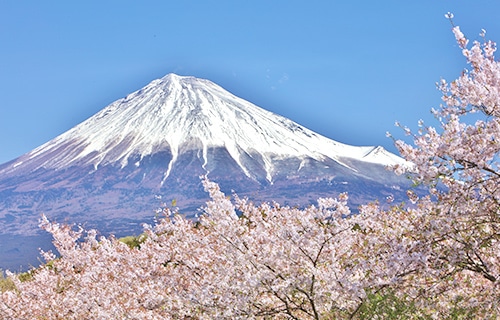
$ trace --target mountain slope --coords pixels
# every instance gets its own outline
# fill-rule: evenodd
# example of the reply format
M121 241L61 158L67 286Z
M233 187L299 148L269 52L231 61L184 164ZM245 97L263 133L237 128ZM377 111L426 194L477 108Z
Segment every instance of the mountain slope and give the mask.
M188 215L194 215L207 196L202 189L199 176L204 175L219 183L224 191L248 196L256 201L276 200L285 204L304 205L312 202L319 196L334 196L340 192L349 191L353 205L369 200L381 199L387 195L400 193L408 182L386 170L386 166L398 164L405 165L404 160L380 147L356 147L340 143L322 136L288 119L265 110L231 94L208 80L170 74L121 99L117 100L90 118L66 132L26 154L0 166L0 235L36 236L40 234L36 224L41 212L58 221L85 223L86 227L94 227L106 233L127 234L141 232L140 222L151 222L155 215L153 210L159 205L157 195L168 201L175 199L180 211Z

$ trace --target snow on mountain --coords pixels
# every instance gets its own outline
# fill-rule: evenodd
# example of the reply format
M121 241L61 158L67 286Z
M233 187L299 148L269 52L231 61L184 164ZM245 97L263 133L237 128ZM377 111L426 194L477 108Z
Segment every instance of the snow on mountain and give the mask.
M366 162L387 165L404 164L404 160L380 147L356 147L337 142L320 135L288 119L258 107L251 103L235 96L212 82L204 79L169 74L164 77L153 81L140 90L114 102L79 125L21 157L6 170L10 171L33 159L37 159L37 166L49 169L61 169L76 165L91 165L96 169L100 166L112 163L119 163L123 167L127 165L129 160L139 155L140 159L166 148L170 149L172 157L164 173L163 181L169 176L179 154L187 150L196 149L202 150L203 168L208 163L207 150L214 147L224 147L234 160L248 177L252 177L252 170L242 160L244 154L258 154L263 161L267 180L272 183L275 170L273 163L278 159L285 159L289 157L308 158L320 161L329 158L349 168L349 163L342 159L348 158ZM136 167L142 165L140 160L135 162Z

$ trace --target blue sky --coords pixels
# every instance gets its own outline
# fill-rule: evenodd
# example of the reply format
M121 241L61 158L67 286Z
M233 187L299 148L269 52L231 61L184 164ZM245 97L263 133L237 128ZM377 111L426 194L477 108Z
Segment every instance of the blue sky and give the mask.
M454 13L455 21L470 38L477 39L482 28L486 29L488 38L500 41L499 1L474 0L364 1L357 0L345 1L198 0L184 1L151 0L63 1L5 0L0 3L0 163L10 160L46 142L81 122L112 102L171 72L210 79L235 94L264 108L287 117L334 140L355 145L381 145L394 152L392 141L385 136L386 130L400 136L400 129L393 127L396 120L411 127L420 119L433 124L429 109L440 105L440 96L434 85L441 77L453 80L466 65L454 40L449 22L443 17L448 10Z

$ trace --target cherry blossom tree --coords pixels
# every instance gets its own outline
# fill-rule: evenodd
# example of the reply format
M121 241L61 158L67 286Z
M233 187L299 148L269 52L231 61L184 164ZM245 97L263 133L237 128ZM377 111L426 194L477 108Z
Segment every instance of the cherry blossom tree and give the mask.
M317 207L312 206L303 210L266 204L257 207L245 200L235 196L234 204L221 192L216 184L205 180L205 185L212 198L198 222L190 221L165 209L167 217L158 221L154 227L146 228L146 235L139 248L132 248L112 238L96 238L96 231L89 231L84 242L77 241L82 235L82 230L73 231L68 227L43 220L42 227L53 234L55 245L61 256L57 258L52 253L43 253L49 263L31 272L32 279L24 282L12 275L17 290L4 292L0 306L2 316L21 319L26 317L62 319L73 318L223 318L227 319L265 317L312 319L327 318L334 314L346 316L356 309L365 296L364 288L373 282L372 277L367 277L364 261L355 248L361 241L356 239L362 234L357 227L361 221L355 216L349 220L350 211L346 204L347 196L342 195L337 199L320 199Z
M418 133L404 128L414 139L413 145L396 140L400 153L414 165L394 168L397 173L409 174L415 182L429 187L429 195L419 197L410 189L407 204L393 204L388 210L375 203L362 205L354 215L347 205L348 196L342 193L336 198L319 199L317 205L301 209L281 206L277 203L256 205L235 195L229 198L220 191L218 185L205 178L203 182L211 198L197 221L186 220L173 209L164 208L164 217L151 226L145 226L145 232L131 247L112 237L98 237L95 230L86 231L42 219L41 227L52 234L58 254L42 252L47 263L22 275L8 274L13 285L0 294L0 318L13 319L260 319L405 318L496 318L500 312L500 259L499 230L500 172L498 164L500 145L500 64L494 60L495 44L484 39L469 46L469 42L457 26L453 26L453 33L471 69L450 83L442 80L438 85L443 94L443 106L433 111L440 123L440 128L429 127L420 122Z
M424 288L429 298L440 296L436 307L446 310L455 302L485 317L495 317L499 315L499 305L500 247L498 242L500 234L500 172L499 164L500 138L500 63L494 60L495 43L485 40L485 31L480 32L484 42L475 41L470 49L469 42L458 26L453 26L453 33L471 69L463 71L460 77L450 83L442 79L438 86L443 94L444 105L433 111L441 126L440 130L426 126L420 121L420 131L415 134L405 128L408 134L414 135L414 147L401 141L395 142L404 158L414 163L418 171L414 176L415 182L429 185L431 196L417 201L420 211L413 218L419 225L414 239L425 249L420 252L425 256L424 274L426 281ZM453 16L449 14L450 21Z

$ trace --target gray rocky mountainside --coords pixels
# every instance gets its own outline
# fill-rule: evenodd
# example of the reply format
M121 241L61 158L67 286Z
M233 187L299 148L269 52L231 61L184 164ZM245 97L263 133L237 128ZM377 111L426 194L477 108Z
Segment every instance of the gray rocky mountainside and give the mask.
M174 199L180 212L188 216L194 216L207 198L199 177L205 175L219 184L224 192L230 194L232 190L257 202L274 200L284 205L301 206L313 203L318 197L335 196L342 192L348 191L353 209L360 203L375 200L383 201L387 195L402 197L409 184L408 179L396 175L385 167L393 165L407 165L404 160L380 147L360 147L343 144L320 135L288 119L265 110L231 94L209 80L170 74L112 103L93 116L66 132L30 152L0 166L0 268L18 270L21 263L24 268L37 263L38 247L49 248L50 237L38 228L38 220L42 213L57 222L82 224L86 229L95 228L105 235L112 233L118 236L137 234L142 231L141 223L152 223L156 209L160 206L159 195L168 204Z

